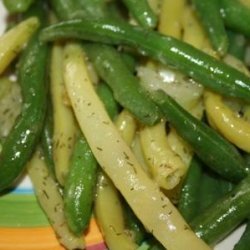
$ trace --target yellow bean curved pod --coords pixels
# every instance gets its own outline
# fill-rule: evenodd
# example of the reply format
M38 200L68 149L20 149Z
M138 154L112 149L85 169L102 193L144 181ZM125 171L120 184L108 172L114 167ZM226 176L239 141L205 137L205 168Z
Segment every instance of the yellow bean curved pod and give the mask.
M167 136L167 141L173 152L179 156L185 164L187 166L189 166L191 160L193 155L193 151L190 145L181 138L178 134L175 129L171 127L169 132Z
M185 173L187 168L180 158L171 148L168 143L165 130L165 122L161 122L155 126L149 127L144 127L140 132L140 139L144 155L146 161L150 167L153 178L158 184L160 187L168 190L173 188L178 185L181 179Z
M123 213L123 209L121 203L118 191L109 179L104 173L100 173L97 186L94 211L95 209L95 215L99 226L104 236L106 244L110 250L116 250L119 245L119 249L126 250L134 250L138 248L138 245L133 242L132 235L128 233L130 232L125 230L125 225Z
M59 241L65 248L70 250L79 249L85 249L85 245L84 238L75 236L69 229L67 225L64 213L64 203L61 194L58 189L58 183L50 175L48 169L44 160L41 155L38 149L28 164L27 168L29 176L31 180L39 203L44 211L50 222L57 236Z
M246 152L250 152L250 123L239 117L229 108L224 104L221 96L212 92L206 91L204 98L206 111L209 119L219 132L226 138L231 142Z
M169 250L186 250L187 246L191 249L207 250L211 248L194 234L176 208L164 194L160 191L158 186L145 174L128 145L124 141L109 117L101 101L98 97L90 80L82 52L81 47L77 47L73 44L67 46L65 50L64 65L64 76L69 96L76 116L80 126L99 164L112 181L116 187L124 197L134 212L148 230L161 242L163 246Z
M128 110L124 109L118 116L115 121L115 124L118 130L121 134L123 138L127 143L129 145L131 145L135 135L137 127L137 123L135 118L134 117Z
M163 34L172 36L179 39L181 38L182 28L181 21L181 17L182 17L185 5L185 0L163 0L161 7L160 15L159 20L158 31Z
M25 20L20 23L16 26L5 33L1 36L0 37L0 74L4 71L11 62L18 54L30 38L32 34L36 31L39 25L39 21L36 17L32 17L30 18Z
M55 45L52 50L51 69L51 92L53 108L53 145L53 157L55 164L55 169L56 177L60 184L63 186L67 175L69 166L69 162L72 152L76 136L76 132L77 130L74 115L72 109L67 104L67 95L66 90L64 85L63 74L63 51L60 45Z

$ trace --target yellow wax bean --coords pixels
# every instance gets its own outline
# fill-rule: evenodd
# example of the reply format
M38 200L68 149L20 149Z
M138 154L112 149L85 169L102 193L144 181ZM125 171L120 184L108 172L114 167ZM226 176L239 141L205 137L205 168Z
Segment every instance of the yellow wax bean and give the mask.
M195 235L189 227L176 208L165 195L161 192L159 188L145 173L142 169L131 150L121 136L109 117L102 103L96 93L88 75L87 68L81 48L73 44L68 44L65 50L64 63L64 76L70 100L80 126L98 162L102 168L110 178L116 187L124 197L134 212L148 230L161 242L163 246L169 250L186 250L187 246L191 249L207 250L211 248Z
M45 212L61 244L70 250L79 249L85 249L85 244L83 236L78 237L73 234L69 229L66 222L64 212L64 204L63 199L58 189L58 184L49 173L48 169L45 162L41 157L41 153L37 150L27 166L29 176L32 182L36 196L42 208Z
M182 28L181 23L181 17L182 17L185 5L185 0L163 0L161 7L161 10L159 20L159 24L158 28L159 32L163 34L172 36L180 39L181 37Z
M0 74L6 69L11 62L18 54L22 49L27 42L35 31L36 31L39 25L39 21L36 17L32 17L26 20L25 20L17 25L13 28L8 31L1 36L0 37Z
M179 156L172 150L168 143L166 134L165 129L165 122L162 122L152 127L144 127L140 132L140 139L143 151L146 161L150 167L153 178L157 182L159 186L167 190L172 189L177 186L186 171L186 167Z
M62 53L63 51L60 45L55 45L52 50L51 69L51 92L53 108L53 118L54 122L53 135L53 156L55 164L55 168L56 178L63 187L68 171L69 165L69 161L72 153L77 131L76 124L72 108L65 104L65 96L67 93L64 85L63 74L63 57Z
M239 117L229 108L224 104L221 96L212 92L206 91L204 99L205 101L205 105L206 111L209 117L209 119L219 132L231 142L246 152L250 152L250 123Z
M119 245L119 249L126 250L134 250L138 248L138 245L134 243L131 235L129 235L129 232L125 230L125 224L123 216L123 210L118 191L106 175L101 172L98 181L95 203L95 213L97 220L105 239L106 243L110 250L116 250Z

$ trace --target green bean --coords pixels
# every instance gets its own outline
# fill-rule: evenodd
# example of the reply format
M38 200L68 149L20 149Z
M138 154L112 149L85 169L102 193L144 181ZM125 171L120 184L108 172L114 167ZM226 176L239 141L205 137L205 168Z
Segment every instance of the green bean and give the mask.
M27 11L28 9L34 1L35 0L3 0L3 3L7 10L11 13L18 13Z
M136 60L131 54L124 52L122 53L120 53L122 58L124 62L127 66L131 73L132 71L133 75L135 73L137 61Z
M229 46L228 53L243 61L245 56L247 41L244 35L237 33L234 32L230 30L231 31L227 31L229 40Z
M149 56L161 62L172 66L201 83L206 87L222 94L226 96L237 97L249 102L250 98L250 79L242 73L228 65L189 45L181 41L168 36L164 36L156 32L144 29L140 27L135 27L131 25L103 19L98 21L86 20L81 20L68 21L56 24L44 29L41 33L40 39L43 41L51 41L66 38L75 38L111 44L124 45L128 45L136 48L141 54Z
M189 222L196 214L198 210L198 205L199 189L201 182L202 171L201 166L202 165L198 158L194 156L190 164L188 172L182 187L179 201L178 206L178 208L180 212L187 222Z
M108 17L113 18L111 19L119 21L123 22L126 22L126 17L127 17L125 13L124 15L124 7L120 1L112 1L107 4L108 13Z
M249 173L250 169L250 154L246 152L242 152L244 153L242 154L245 162L246 168Z
M52 7L56 14L59 19L64 20L78 18L102 18L107 16L108 15L108 11L107 2L104 0L76 0L72 1L64 0L51 0L50 2Z
M202 176L199 191L199 197L198 204L199 202L197 213L201 213L208 207L216 201L217 201L220 196L220 184L218 176L215 176L213 172L209 171L204 171Z
M22 88L23 104L21 114L13 128L4 142L0 158L0 191L1 191L9 187L17 178L22 172L28 159L30 158L37 143L40 138L44 122L46 112L47 96L47 90L46 67L48 60L48 46L45 44L41 44L38 39L38 34L36 34L28 44L19 62L18 75L18 80Z
M249 219L248 219L246 228L245 228L244 232L239 240L234 247L233 250L248 250L250 245L250 223Z
M160 119L161 115L157 106L149 98L147 93L140 85L138 80L130 71L124 63L121 57L117 51L113 48L109 46L97 44L88 44L84 46L85 50L90 59L93 63L98 73L109 86L112 90L115 98L122 106L126 108L139 119L142 123L146 124L151 125L155 124Z
M219 181L219 190L218 190L220 197L222 197L228 193L231 192L234 187L234 184L233 183L222 178L220 178Z
M246 172L243 159L237 150L232 145L204 123L194 117L180 106L176 101L161 90L159 90L152 93L152 98L160 107L165 117L185 140L190 144L197 155L206 165L223 177L227 179L235 182L239 181L246 176Z
M248 37L250 37L250 8L247 8L249 7L243 5L239 0L220 0L219 3L220 3L221 11L226 26L233 30L238 31L236 32L242 33Z
M53 0L49 1L51 5L53 10L55 11L56 15L59 19L64 20L75 18L79 18L82 16L86 16L86 14L82 9L78 1L60 0Z
M197 214L201 213L211 205L225 195L231 191L234 185L230 182L213 173L212 171L207 171L207 169L206 168L203 172L203 176L202 176L200 185L199 190L198 206L196 215Z
M209 37L214 48L220 55L224 55L227 53L228 47L228 39L223 20L220 11L218 0L191 0L194 5L203 25Z
M233 230L249 216L250 196L250 175L244 179L229 193L215 203L207 209L192 220L190 224L192 228L196 233L202 239L209 244L215 244L229 234Z
M78 1L82 8L86 13L86 17L101 18L106 17L110 14L108 14L107 1L105 0L80 0Z
M119 105L114 98L113 95L112 91L108 85L104 83L101 83L97 85L97 89L96 90L98 95L104 104L105 107L109 115L112 120L118 115L119 111Z
M97 176L97 163L90 148L89 147L84 137L80 136L76 142L75 146L71 160L71 166L66 180L64 192L64 196L65 214L67 222L69 227L73 233L80 236L87 228L92 214L92 208L94 197L95 188Z
M155 28L157 24L157 17L156 15L150 7L147 0L139 0L141 1L135 0L123 0L124 3L129 10L132 15L140 25L146 28Z
M40 30L48 24L48 18L47 16L48 6L46 2L41 0L33 0L34 2L35 3L31 4L27 11L23 12L21 16L22 19L26 19L32 17L32 16L36 16L39 19L40 23L40 28L39 33L40 31Z

